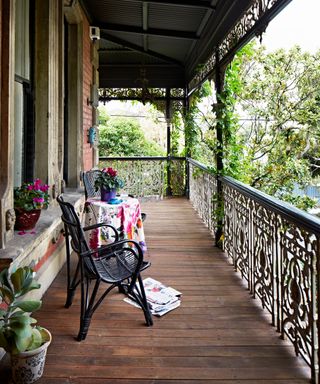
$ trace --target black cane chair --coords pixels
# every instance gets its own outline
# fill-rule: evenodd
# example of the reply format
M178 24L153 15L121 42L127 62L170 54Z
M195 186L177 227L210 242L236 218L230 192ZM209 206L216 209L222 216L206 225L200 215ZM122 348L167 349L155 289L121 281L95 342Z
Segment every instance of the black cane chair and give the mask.
M78 216L75 211L74 207L69 203L64 201L61 195L56 198L62 211L62 221L64 222L67 242L70 235L72 249L77 253L79 262L77 275L78 280L74 282L76 287L79 283L81 287L81 303L80 326L77 341L85 340L89 328L92 316L107 295L112 289L117 287L120 291L136 302L143 310L146 323L150 327L153 323L146 297L140 272L150 266L150 263L143 260L143 253L138 243L132 240L122 240L109 244L96 249L90 249L86 239L85 232L105 224L98 224L88 227L82 227ZM96 297L101 283L107 283L108 285L100 297ZM90 290L92 281L95 285ZM116 230L113 229L116 235Z
M93 169L85 172L82 172L82 178L84 185L85 191L85 195L86 199L90 197L100 197L100 190L99 188L96 192L95 185L95 181L97 178L100 172L101 171L97 169Z

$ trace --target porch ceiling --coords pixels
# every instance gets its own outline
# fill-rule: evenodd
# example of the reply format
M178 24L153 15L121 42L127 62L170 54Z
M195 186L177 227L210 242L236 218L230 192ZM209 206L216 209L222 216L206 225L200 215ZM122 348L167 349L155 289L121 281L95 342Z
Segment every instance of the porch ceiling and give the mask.
M100 88L135 88L143 86L140 78L147 78L147 87L180 87L185 88L196 75L199 67L204 65L221 45L245 13L249 11L248 16L235 32L235 43L243 44L244 40L248 40L254 32L263 30L270 19L284 7L291 0L175 0L171 1L163 0L80 0L92 26L99 27L101 36L99 52L100 68ZM235 44L228 42L227 52L231 52Z

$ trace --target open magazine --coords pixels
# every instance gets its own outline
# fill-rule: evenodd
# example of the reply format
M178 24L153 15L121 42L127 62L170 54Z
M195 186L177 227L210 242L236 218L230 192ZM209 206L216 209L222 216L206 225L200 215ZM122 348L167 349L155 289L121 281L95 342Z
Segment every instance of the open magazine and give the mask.
M180 306L181 302L180 298L182 293L170 287L167 287L160 282L152 278L145 278L143 282L148 303L150 308L151 313L156 316L161 316L170 311ZM123 300L138 307L140 306L137 303L127 297Z

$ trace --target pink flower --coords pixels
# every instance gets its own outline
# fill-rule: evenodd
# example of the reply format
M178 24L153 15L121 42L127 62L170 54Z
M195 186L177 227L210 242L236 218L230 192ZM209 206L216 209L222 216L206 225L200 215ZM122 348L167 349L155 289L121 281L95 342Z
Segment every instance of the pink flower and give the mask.
M45 184L45 185L40 186L40 190L43 192L47 192L49 188L49 186Z
M27 191L28 190L30 191L34 189L34 186L32 185L28 185L27 187Z
M113 177L117 176L117 171L110 167L108 168L107 169L107 173L112 177Z
M34 185L36 186L40 186L42 182L41 181L38 177L36 180L35 178Z
M44 202L44 198L40 197L37 197L33 198L33 201L36 203L43 203Z

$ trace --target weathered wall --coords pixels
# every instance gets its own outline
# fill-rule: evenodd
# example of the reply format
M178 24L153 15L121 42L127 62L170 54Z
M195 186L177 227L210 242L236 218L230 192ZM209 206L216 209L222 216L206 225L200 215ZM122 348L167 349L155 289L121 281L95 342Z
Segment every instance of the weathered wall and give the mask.
M89 34L89 24L86 19L83 24L83 166L85 170L92 168L92 150L88 141L88 131L92 124L92 116L91 95L92 74L91 53L91 42Z
M92 167L93 149L87 141L87 133L92 124L92 107L89 102L92 79L92 45L89 32L89 24L78 2L66 3L62 0L35 0L34 50L35 54L34 62L35 128L35 166L34 175L50 185L51 201L49 209L42 212L34 233L23 235L14 232L12 222L6 222L6 213L13 209L13 169L14 165L12 160L14 132L13 88L14 82L14 43L15 1L0 1L0 28L1 32L0 47L1 58L0 65L1 76L0 131L1 148L0 157L0 270L6 266L13 268L35 262L42 278L47 282L43 286L44 291L51 282L65 261L65 255L61 230L60 210L55 199L60 192L63 178L64 148L64 129L70 129L71 133L67 154L73 167L70 171L72 181L68 187L80 188L80 170ZM76 90L76 97L69 109L69 120L65 125L64 110L65 87ZM76 60L77 68L70 84L65 84L64 76L66 55L69 55L69 65L73 64L71 58ZM70 25L70 49L66 52L64 44L64 17ZM84 194L75 193L72 200L76 203L83 202Z
M14 0L0 0L0 79L1 83L0 94L0 142L1 146L0 157L0 249L5 247L5 245L13 236L13 227L12 222L7 219L13 207L13 171L12 167L13 147L13 132L14 122L12 117L13 113L14 73Z

